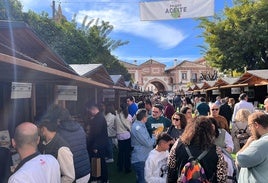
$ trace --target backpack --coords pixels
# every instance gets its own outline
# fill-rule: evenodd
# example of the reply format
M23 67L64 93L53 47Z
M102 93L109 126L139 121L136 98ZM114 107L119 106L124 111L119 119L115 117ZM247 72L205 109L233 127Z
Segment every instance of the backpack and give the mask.
M247 133L247 127L244 129L240 129L237 127L238 128L235 132L235 137L238 139L241 149L245 143L245 140L249 138L250 135Z
M177 181L179 183L210 183L210 182L207 178L204 169L199 162L208 152L208 150L203 151L197 158L194 158L191 153L188 146L185 146L186 151L189 157L187 162L182 169Z

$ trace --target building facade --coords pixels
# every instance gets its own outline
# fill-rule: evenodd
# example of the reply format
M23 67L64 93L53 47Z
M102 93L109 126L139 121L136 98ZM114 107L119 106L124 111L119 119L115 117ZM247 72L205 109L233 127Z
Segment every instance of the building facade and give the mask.
M182 61L181 63L173 62L175 63L173 67L166 69L166 65L152 59L151 59L139 65L124 62L120 62L125 66L132 77L133 83L137 85L141 91L149 91L155 93L157 92L164 93L172 92L177 93L184 92L192 85L199 83L203 81L203 76L209 74L213 73L214 70L211 67L207 66L205 59L200 59L192 62L190 61Z

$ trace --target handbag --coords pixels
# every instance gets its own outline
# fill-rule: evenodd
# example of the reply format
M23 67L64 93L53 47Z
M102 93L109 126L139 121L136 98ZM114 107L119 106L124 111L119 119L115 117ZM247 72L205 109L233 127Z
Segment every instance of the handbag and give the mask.
M236 138L239 140L244 140L248 139L250 135L247 133L247 127L244 129L239 129L237 126L238 129L235 133Z
M100 177L101 175L101 158L97 157L92 157L91 160L91 176L94 177Z

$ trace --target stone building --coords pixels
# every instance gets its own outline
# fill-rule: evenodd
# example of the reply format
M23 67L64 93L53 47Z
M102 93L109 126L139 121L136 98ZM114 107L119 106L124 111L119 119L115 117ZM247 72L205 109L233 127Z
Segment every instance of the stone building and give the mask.
M125 62L120 62L125 66L132 77L133 83L139 87L141 91L148 91L156 93L156 92L163 93L167 93L171 92L175 93L182 92L184 93L188 89L190 85L194 85L203 81L203 77L202 74L205 75L213 73L215 71L211 67L207 66L205 59L199 59L193 62L189 61L183 61L179 63L175 60L174 63L175 63L173 67L167 69L165 64L163 64L153 59L149 59L149 60L139 65L134 64Z

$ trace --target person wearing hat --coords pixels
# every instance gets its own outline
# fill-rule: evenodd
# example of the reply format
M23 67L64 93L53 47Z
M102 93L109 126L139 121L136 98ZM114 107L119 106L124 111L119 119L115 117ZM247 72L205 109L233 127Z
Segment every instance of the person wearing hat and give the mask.
M61 182L64 183L72 183L75 179L75 172L73 159L73 155L66 141L56 132L57 128L57 123L53 122L48 119L43 119L39 125L40 132L41 138L42 136L44 140L39 146L39 151L43 154L50 154L54 156L58 161L60 166L61 176Z
M254 111L254 107L252 103L246 101L248 101L248 95L245 93L241 93L243 94L240 94L239 98L239 102L235 104L233 113L232 117L232 121L235 121L235 117L238 110L243 109L248 109L252 114Z

